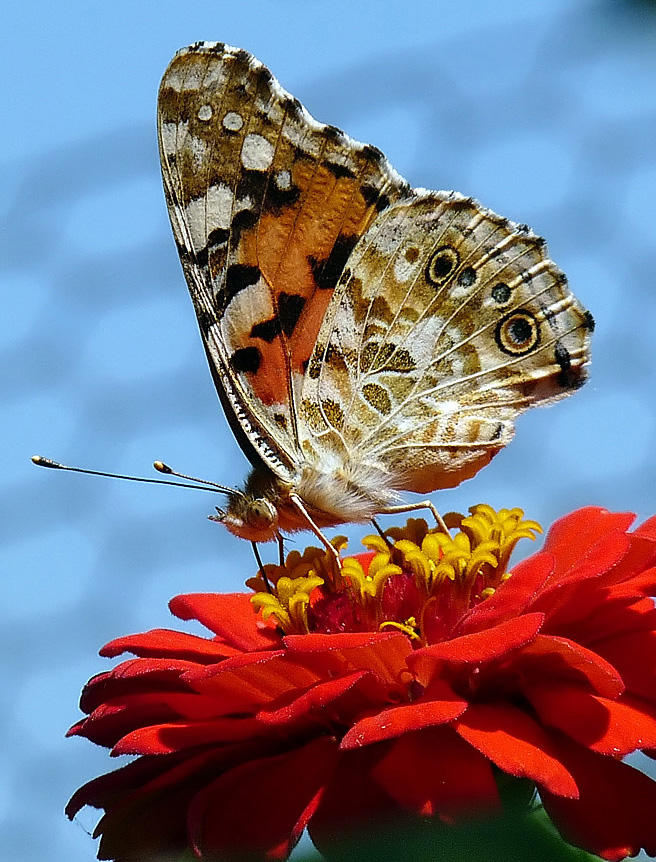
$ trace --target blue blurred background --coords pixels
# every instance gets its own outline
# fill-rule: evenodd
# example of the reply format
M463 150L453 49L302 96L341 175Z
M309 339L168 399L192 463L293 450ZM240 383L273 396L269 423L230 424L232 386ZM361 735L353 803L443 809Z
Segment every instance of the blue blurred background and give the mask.
M200 39L225 41L252 51L315 116L381 148L412 185L458 190L547 237L552 256L568 274L574 291L598 319L591 381L575 398L520 418L516 441L472 482L433 497L443 512L480 502L519 507L545 524L577 505L593 503L648 515L656 510L655 326L656 190L656 6L646 2L416 0L412 3L366 0L237 0L229 4L204 0L50 4L15 0L3 14L0 62L4 93L0 142L1 270L5 308L0 331L2 412L0 481L3 502L1 559L0 858L25 862L85 862L95 857L92 811L70 825L61 810L77 785L116 764L87 742L62 738L77 715L78 692L87 678L110 665L95 654L104 641L125 633L170 624L166 601L179 592L237 589L254 570L250 547L204 519L217 501L208 494L42 471L28 462L33 452L83 466L147 475L154 459L230 485L242 481L247 465L228 429L212 386L168 223L161 189L155 130L155 101L159 78L177 48Z

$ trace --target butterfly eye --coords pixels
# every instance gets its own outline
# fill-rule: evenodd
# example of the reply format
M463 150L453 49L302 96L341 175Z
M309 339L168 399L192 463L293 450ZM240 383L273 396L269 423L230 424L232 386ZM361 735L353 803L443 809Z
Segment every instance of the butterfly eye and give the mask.
M438 286L444 283L453 273L459 265L459 256L456 250L449 246L442 246L433 253L426 268L426 278L430 283Z
M497 324L495 336L498 346L506 353L516 356L520 356L528 353L536 347L540 339L540 333L539 326L534 316L525 310L513 312L505 317Z
M277 520L277 512L274 506L267 500L263 498L257 498L249 502L247 507L245 519L249 526L258 529L265 529L275 524Z

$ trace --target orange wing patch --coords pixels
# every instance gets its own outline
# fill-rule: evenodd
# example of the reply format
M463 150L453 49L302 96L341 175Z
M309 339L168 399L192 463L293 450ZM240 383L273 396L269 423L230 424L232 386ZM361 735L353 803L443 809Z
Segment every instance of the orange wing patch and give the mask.
M290 191L298 193L298 202L281 209L273 206L262 213L256 225L241 234L238 258L238 266L249 267L250 277L254 279L258 270L271 295L271 312L231 341L233 362L239 370L252 372L252 389L264 404L270 405L280 401L280 383L291 375L304 373L333 291L355 244L377 215L377 208L365 200L361 186L354 177L336 176L328 167L311 165L306 159L298 159L290 173Z

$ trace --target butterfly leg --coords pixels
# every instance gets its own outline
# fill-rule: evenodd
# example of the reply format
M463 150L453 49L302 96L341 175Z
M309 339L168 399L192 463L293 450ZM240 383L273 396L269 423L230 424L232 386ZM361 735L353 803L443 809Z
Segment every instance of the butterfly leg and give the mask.
M390 551L392 550L392 544L381 527L378 523L375 518L371 518L371 522L375 529L383 540L387 546Z
M430 500L425 500L420 502L398 505L380 511L379 514L396 514L424 510L428 509L433 516L440 530L450 536L449 530L443 519Z
M277 535L277 539L279 554L279 564L282 568L285 563L284 542L283 537L279 532Z
M291 493L289 499L303 517L307 523L308 527L315 535L332 555L339 570L342 568L341 560L338 552L325 536L317 525L310 516L301 499L298 495Z
M261 557L256 542L252 541L251 540L251 544L255 558L259 568L259 572L263 580L267 590L267 592L272 593L271 585L265 573Z

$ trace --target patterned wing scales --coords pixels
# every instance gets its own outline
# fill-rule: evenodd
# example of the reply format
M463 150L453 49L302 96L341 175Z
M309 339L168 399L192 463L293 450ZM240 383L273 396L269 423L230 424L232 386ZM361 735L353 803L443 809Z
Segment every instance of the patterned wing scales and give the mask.
M426 192L388 207L357 245L330 304L309 364L301 406L304 428L303 447L308 459L321 459L332 450L340 462L365 464L391 477L392 487L424 493L455 485L477 472L512 438L514 418L527 407L563 397L585 380L592 319L569 291L565 277L547 256L544 241L524 226L513 224L454 192Z
M256 465L261 459L281 478L291 475L299 457L297 414L302 379L325 313L350 252L381 210L408 195L408 186L375 148L355 143L336 128L318 124L249 53L217 43L202 43L179 51L163 77L159 95L158 122L162 168L171 221L215 382L238 439Z

